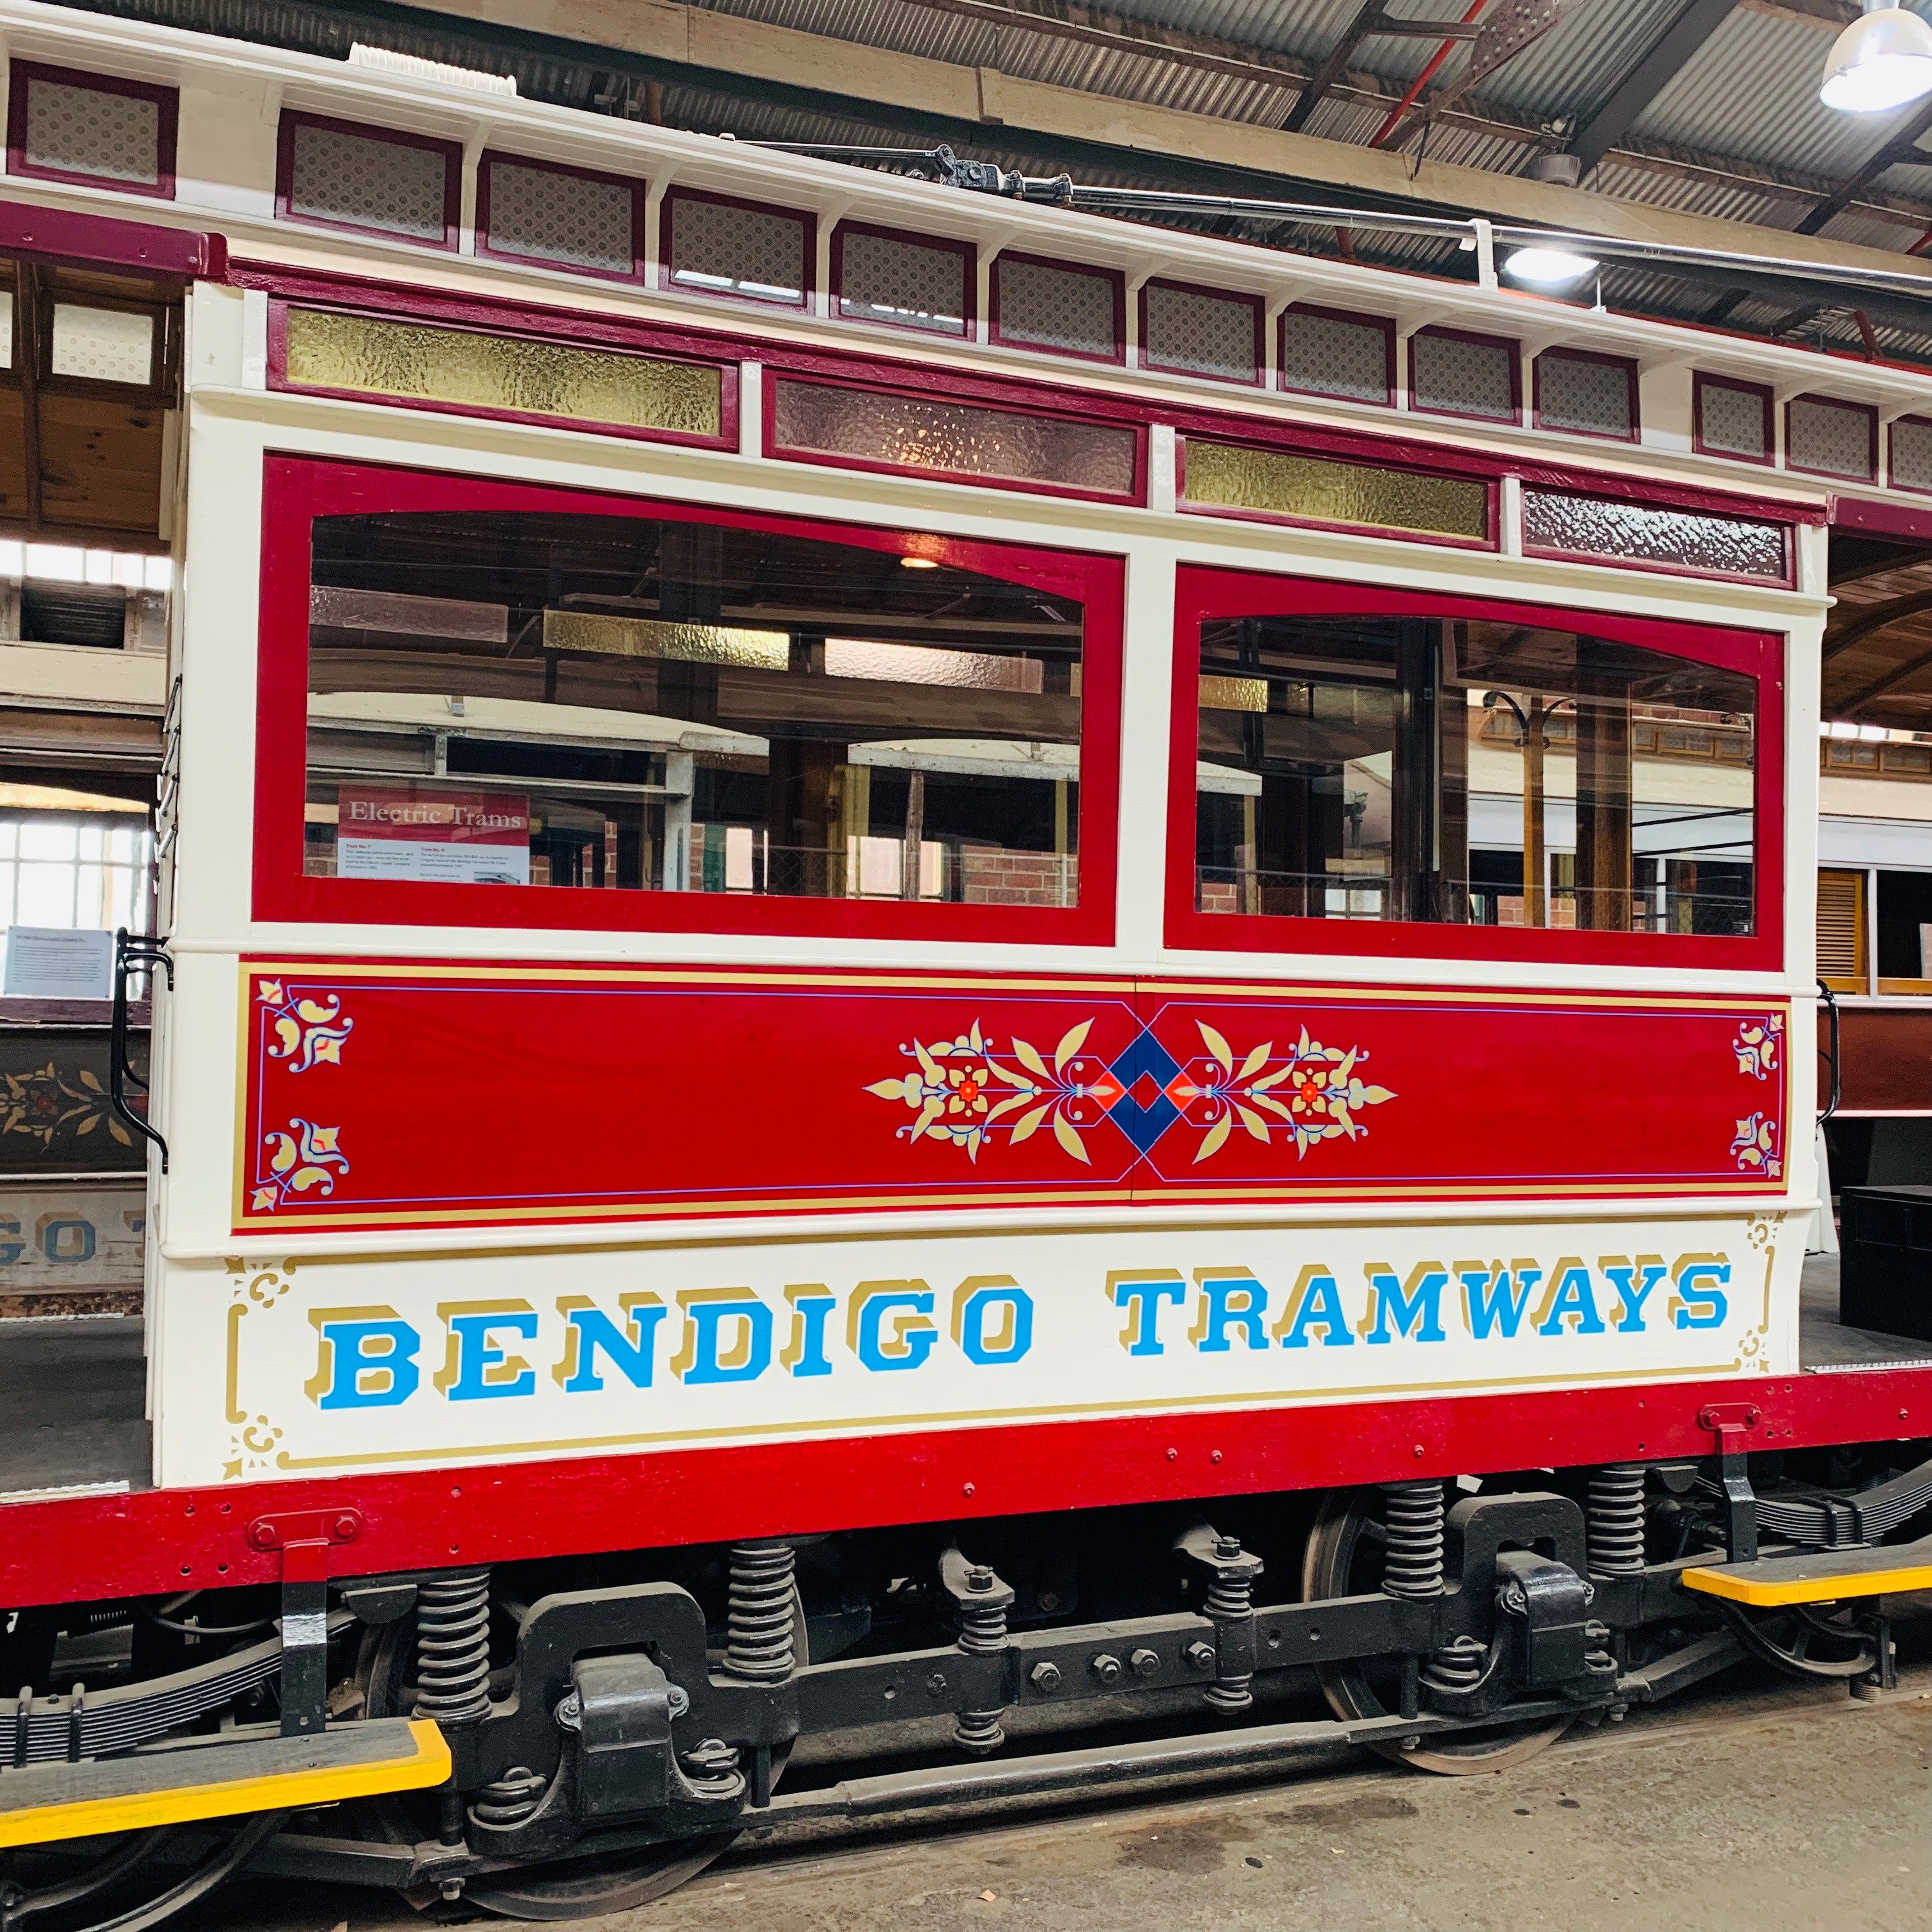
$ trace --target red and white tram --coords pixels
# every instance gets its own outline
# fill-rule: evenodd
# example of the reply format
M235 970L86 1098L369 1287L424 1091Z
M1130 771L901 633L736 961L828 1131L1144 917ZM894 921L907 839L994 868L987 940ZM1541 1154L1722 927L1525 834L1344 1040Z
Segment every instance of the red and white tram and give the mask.
M0 1846L91 1845L100 1899L144 1857L158 1913L238 1866L418 1887L513 1913L622 1902L675 1882L747 1823L1246 1765L1351 1740L1439 1769L1487 1768L1745 1655L1879 1683L1888 1668L1881 1594L1932 1577L1932 1364L1909 1342L1853 1364L1799 1287L1814 1186L1814 847L1826 530L1843 506L1906 503L1883 455L1847 470L1844 431L1932 406L1932 379L1554 302L1091 218L369 70L3 0L12 102L0 240L71 306L146 315L179 346L158 491L177 566L162 811L144 1308L151 1461L0 1502L0 1596L15 1703L0 1715ZM1082 1755L1082 1727L1141 1711L1198 1736ZM807 1769L832 1736L914 1765L863 1788ZM1269 1722L1313 1670L1334 1721Z

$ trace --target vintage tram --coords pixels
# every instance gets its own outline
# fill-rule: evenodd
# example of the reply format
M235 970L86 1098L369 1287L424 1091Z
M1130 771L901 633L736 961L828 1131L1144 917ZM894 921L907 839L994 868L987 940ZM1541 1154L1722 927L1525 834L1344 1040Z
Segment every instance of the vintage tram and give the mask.
M746 1828L1248 1768L1349 1742L1436 1771L1490 1770L1750 1656L1882 1690L1890 1666L1882 1596L1932 1578L1932 1369L1923 1342L1854 1347L1800 1289L1815 1181L1814 912L1819 644L1834 526L1924 542L1922 373L1615 316L1499 285L1480 224L1473 281L1402 275L539 106L485 88L5 1L14 423L98 379L151 438L155 540L173 555L153 927L120 961L154 980L152 1097L117 1058L113 1095L146 1146L145 1434L122 1468L45 1469L0 1504L0 1843L20 1855L0 1917L151 1924L244 1866L556 1918L666 1890ZM1333 1715L1282 1715L1312 1676Z

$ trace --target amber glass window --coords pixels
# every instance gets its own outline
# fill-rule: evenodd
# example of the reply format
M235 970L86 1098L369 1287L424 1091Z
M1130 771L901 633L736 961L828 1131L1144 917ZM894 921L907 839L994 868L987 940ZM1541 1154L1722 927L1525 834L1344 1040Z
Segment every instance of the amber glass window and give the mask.
M1007 907L1078 903L1082 608L1077 601L947 564L941 544L908 556L794 535L686 520L598 514L449 512L323 516L314 526L304 868L310 875L636 892L934 900Z
M1754 931L1754 680L1691 660L1618 641L1502 622L1348 616L1210 620L1202 630L1195 904L1200 912L1733 936Z

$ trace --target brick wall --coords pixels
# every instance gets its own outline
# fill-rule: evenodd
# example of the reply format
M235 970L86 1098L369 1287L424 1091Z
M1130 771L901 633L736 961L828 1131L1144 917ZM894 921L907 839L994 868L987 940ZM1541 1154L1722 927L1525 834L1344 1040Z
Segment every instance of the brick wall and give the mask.
M965 903L981 904L1057 906L1076 903L1078 888L1078 857L968 845L960 848L962 896Z

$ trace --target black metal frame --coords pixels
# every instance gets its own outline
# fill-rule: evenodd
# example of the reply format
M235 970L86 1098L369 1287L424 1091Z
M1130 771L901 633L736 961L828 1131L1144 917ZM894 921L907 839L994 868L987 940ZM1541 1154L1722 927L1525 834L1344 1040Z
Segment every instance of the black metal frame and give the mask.
M169 1152L166 1142L142 1114L136 1114L128 1103L125 1089L129 1081L146 1094L148 1084L134 1072L128 1058L128 980L144 970L151 975L158 966L165 974L170 991L174 986L174 966L164 940L158 935L130 934L124 927L116 931L110 1071L110 1102L117 1118L159 1150L160 1174L169 1172Z

